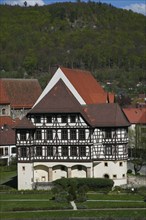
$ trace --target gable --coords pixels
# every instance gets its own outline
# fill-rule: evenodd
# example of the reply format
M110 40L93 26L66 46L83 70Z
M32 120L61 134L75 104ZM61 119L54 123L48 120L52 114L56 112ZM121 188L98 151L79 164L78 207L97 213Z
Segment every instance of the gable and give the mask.
M104 90L92 75L90 72L86 71L71 69L61 67L57 69L57 70L42 93L34 105L34 106L38 103L39 103L42 98L51 90L60 79L62 80L81 105L89 104L106 103L107 101L107 94Z
M73 95L63 81L63 80L60 79L48 93L28 112L31 113L46 113L71 112L79 112L81 111L81 107L80 104Z

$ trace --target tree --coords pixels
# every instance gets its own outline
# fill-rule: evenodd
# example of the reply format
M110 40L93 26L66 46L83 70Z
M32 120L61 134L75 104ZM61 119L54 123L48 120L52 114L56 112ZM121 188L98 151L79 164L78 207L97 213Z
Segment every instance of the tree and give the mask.
M27 7L27 1L25 1L24 4L25 7Z

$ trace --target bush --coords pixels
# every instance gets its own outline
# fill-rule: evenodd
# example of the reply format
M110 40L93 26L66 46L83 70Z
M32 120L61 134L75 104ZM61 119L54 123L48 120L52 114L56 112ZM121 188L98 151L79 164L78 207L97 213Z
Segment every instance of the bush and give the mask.
M64 187L65 185L68 188L69 187L74 183L72 182L76 183L76 185L77 189L83 187L83 186L87 188L86 189L88 188L89 191L99 191L106 192L111 190L114 184L113 180L109 179L101 178L64 178L56 180L53 183L56 185Z
M130 169L128 169L127 172L127 174L132 174L132 170Z

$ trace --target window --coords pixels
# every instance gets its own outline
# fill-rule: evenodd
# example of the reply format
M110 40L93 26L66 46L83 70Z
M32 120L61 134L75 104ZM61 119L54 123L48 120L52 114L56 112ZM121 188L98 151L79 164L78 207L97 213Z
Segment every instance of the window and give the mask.
M117 178L117 177L116 173L114 176L113 174L113 178Z
M104 166L108 167L108 163L106 162L105 161Z
M47 129L47 140L52 140L53 138L53 130L49 129L48 131Z
M77 156L77 147L75 146L71 146L70 151L70 156Z
M112 133L110 129L106 129L108 130L105 130L105 138L110 139L108 138L112 138Z
M26 157L27 155L26 147L22 147L21 150L21 157Z
M22 166L22 171L25 171L25 166Z
M67 140L68 138L68 130L66 129L62 129L61 132L61 136L62 140Z
M60 117L62 118L61 119L62 123L67 123L67 117L68 116L64 115Z
M42 139L42 135L41 130L37 130L36 133L36 140L41 140Z
M75 115L71 115L70 117L70 121L71 123L75 123L76 119Z
M4 155L3 154L3 148L0 148L0 156Z
M48 146L47 149L47 156L53 156L53 146Z
M81 146L79 149L79 155L82 156L86 156L86 147L85 146Z
M2 110L2 115L5 115L6 113L6 109L4 107Z
M52 116L47 116L47 123L52 123Z
M104 177L105 178L109 179L109 175L107 174L105 174Z
M121 162L119 162L119 166L123 166L123 163Z
M76 140L76 129L71 129L70 132L70 139L72 140Z
M25 141L26 139L26 132L25 131L21 131L20 135L20 139L21 141Z
M5 155L8 155L8 148L6 146L5 151Z
M38 146L37 148L36 146L36 156L42 156L42 147Z
M109 155L108 156L112 155L112 145L106 145L105 148L105 155Z
M36 116L35 119L35 123L40 123L41 121L41 117L40 116Z
M123 174L122 176L124 179L125 175L125 174Z
M11 153L16 153L16 147L14 147L11 149Z
M79 140L85 140L85 130L83 129L79 129Z
M68 156L68 147L66 146L62 146L62 156Z

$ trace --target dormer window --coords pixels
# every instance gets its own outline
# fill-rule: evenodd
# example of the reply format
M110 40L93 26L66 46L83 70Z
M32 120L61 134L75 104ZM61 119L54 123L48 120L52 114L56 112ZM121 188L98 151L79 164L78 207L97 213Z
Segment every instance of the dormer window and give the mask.
M4 107L2 110L2 115L5 115L6 113L6 109Z

